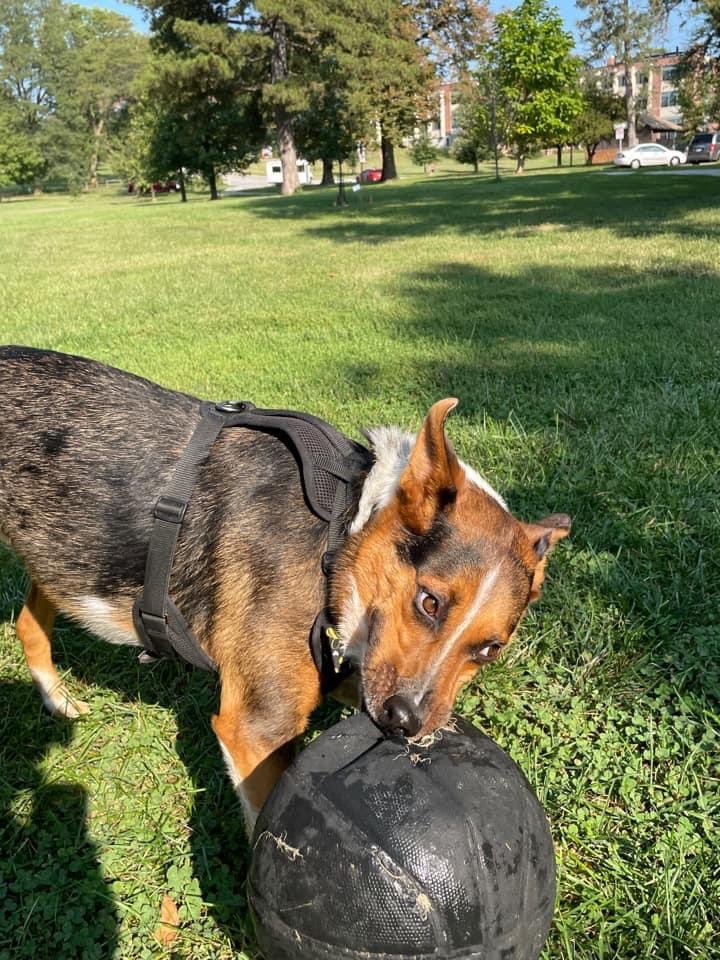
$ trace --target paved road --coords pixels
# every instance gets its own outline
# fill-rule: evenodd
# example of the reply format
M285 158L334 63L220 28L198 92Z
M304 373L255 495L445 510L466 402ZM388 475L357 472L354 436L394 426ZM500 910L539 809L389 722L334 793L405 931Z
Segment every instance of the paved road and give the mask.
M224 187L222 192L226 195L230 195L236 193L241 193L250 190L266 188L270 186L264 176L254 175L244 175L236 173L233 173L222 176Z
M720 176L720 167L707 165L697 165L697 166L647 170L644 172L655 175L689 175ZM629 169L615 169L617 170L607 171L607 175L627 175L637 172Z

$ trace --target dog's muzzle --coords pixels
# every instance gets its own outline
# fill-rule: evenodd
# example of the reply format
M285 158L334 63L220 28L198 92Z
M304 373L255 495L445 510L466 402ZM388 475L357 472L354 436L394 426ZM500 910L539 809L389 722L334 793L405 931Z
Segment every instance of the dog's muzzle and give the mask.
M417 706L409 699L401 695L393 695L384 702L382 713L379 719L380 725L385 732L393 734L404 734L411 737L418 733L422 725L422 721Z

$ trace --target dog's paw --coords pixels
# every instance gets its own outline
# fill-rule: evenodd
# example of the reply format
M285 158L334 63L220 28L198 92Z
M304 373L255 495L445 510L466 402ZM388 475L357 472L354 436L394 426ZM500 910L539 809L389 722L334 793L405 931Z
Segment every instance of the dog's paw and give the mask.
M54 693L52 704L45 703L48 709L52 715L62 717L69 719L75 719L90 713L90 709L89 704L72 696L64 687L63 687Z
M90 708L87 703L72 696L67 689L63 682L40 671L31 671L34 680L41 694L44 706L51 715L71 719L75 719L90 712Z

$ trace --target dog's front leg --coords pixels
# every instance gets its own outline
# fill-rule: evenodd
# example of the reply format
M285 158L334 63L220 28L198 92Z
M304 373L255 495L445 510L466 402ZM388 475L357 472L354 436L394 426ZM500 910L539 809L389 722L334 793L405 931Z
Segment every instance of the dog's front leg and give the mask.
M257 816L265 800L282 773L290 763L293 755L295 738L304 731L309 715L319 699L319 687L316 675L312 666L302 679L296 675L291 689L278 678L276 687L268 684L266 677L262 684L263 695L259 698L250 694L253 689L246 675L241 678L222 677L222 686L220 711L211 721L221 747L231 779L243 805L248 835L252 834Z

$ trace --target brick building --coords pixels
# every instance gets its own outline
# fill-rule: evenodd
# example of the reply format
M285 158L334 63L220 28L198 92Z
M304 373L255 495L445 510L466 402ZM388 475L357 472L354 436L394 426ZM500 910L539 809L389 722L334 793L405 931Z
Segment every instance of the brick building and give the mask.
M678 100L678 67L682 56L677 50L672 53L662 53L653 55L631 67L634 84L638 114L651 118L681 129L683 124L683 120ZM615 62L615 58L610 58L606 66L600 69L612 73L613 91L618 96L624 96L627 82L627 72L624 64Z
M437 91L437 115L428 123L427 131L430 138L437 146L444 147L450 146L453 140L459 132L455 118L455 114L458 104L458 84L453 82L445 82L439 84Z

